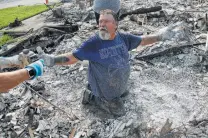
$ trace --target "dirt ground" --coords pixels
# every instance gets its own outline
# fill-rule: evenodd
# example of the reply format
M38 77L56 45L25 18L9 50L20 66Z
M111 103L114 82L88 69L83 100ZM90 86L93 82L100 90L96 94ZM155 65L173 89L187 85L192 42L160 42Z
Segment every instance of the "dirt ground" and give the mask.
M28 118L24 113L30 99L34 99L43 103L38 109L33 121L33 125L34 134L36 138L50 137L55 138L68 138L71 133L75 130L75 138L173 138L208 138L208 93L208 75L207 70L201 60L200 52L195 48L186 48L178 52L172 53L146 60L139 60L135 57L147 54L161 51L165 48L169 48L176 45L192 44L206 41L206 39L195 39L190 42L184 41L179 43L174 39L168 42L156 43L153 47L144 49L142 51L134 51L130 52L131 56L130 62L131 66L131 74L129 82L129 95L123 98L125 104L126 114L121 117L115 117L101 110L94 106L88 105L83 106L81 103L82 94L87 82L87 76L88 62L80 62L74 65L68 66L56 66L52 68L45 68L44 75L33 81L28 82L37 89L35 90L51 102L67 112L65 113L50 105L46 101L39 98L30 90L25 88L25 85L21 85L11 90L9 94L2 94L2 99L0 96L0 117L1 121L0 126L0 137L6 137L15 131L18 134L24 131ZM198 1L198 5L193 5L188 1L156 0L154 1L122 0L122 11L128 11L140 8L161 5L168 14L168 18L149 18L146 24L141 25L137 22L131 20L129 15L119 22L119 30L136 34L144 33L142 34L152 33L165 26L173 22L185 21L189 25L193 24L186 21L191 18L196 18L197 13L193 12L183 12L190 10L208 10L207 2ZM74 36L67 38L66 36L61 43L54 48L53 54L57 55L71 51L79 47L81 43L96 32L96 23L94 17L86 22L81 22L87 13L94 13L88 8L82 10L76 5L70 5L62 6L67 17L72 18L81 26ZM195 37L205 32L192 27L192 33ZM28 137L30 133L24 132L24 137ZM13 124L13 129L9 129L8 124ZM4 116L12 118L7 122ZM199 12L198 14L203 17L205 13ZM69 119L67 113L70 118L76 115L75 119ZM198 47L203 49L204 45Z

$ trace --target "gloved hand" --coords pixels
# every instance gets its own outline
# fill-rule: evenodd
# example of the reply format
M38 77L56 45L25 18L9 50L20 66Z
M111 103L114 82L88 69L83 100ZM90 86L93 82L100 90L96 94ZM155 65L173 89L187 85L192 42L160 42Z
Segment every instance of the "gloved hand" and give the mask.
M174 37L175 33L173 30L174 29L174 25L170 25L170 26L165 27L159 30L157 34L158 36L159 41L163 41L170 40Z
M53 55L45 54L43 50L42 51L41 47L37 47L37 51L39 55L39 58L44 60L44 65L50 67L54 66L55 64L55 56Z
M43 73L44 60L42 59L41 59L37 61L33 63L32 63L25 67L26 68L32 68L33 69L35 74L34 75L31 79L33 79L37 77L42 75Z
M31 63L37 60L38 58L37 54L36 54L32 51L28 50L30 49L25 49L19 54L19 56L24 57L26 58L24 59L27 59L28 63L27 66L30 62Z
M0 68L9 68L16 67L23 68L29 64L30 62L31 64L31 59L35 56L37 55L33 52L26 49L24 49L23 52L22 52L18 55L17 55L10 57L0 57Z
M22 61L26 61L23 59L25 58L19 55L14 55L16 56L8 57L0 57L0 67L1 69L6 68L18 67L23 68L24 66L24 62Z
M51 67L55 65L55 56L53 55L43 54L39 57L44 60L45 67L46 66Z
M159 30L157 34L160 42L161 41L171 40L171 39L176 37L176 33L178 36L179 32L180 34L183 27L184 27L184 23L182 22L177 22L179 23L172 24Z

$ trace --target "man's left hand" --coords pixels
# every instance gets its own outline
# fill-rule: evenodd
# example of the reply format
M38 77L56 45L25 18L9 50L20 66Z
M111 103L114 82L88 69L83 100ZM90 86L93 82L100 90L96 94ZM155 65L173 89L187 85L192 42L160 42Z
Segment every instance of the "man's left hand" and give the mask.
M158 40L160 41L164 41L173 39L176 35L177 34L182 32L184 28L182 27L184 26L183 22L177 22L179 23L172 24L159 30L157 34L158 36Z

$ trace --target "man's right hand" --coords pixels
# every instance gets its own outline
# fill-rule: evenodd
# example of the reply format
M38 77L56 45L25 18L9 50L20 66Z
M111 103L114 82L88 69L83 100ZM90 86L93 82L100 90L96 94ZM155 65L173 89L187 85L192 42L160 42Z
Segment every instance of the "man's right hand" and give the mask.
M37 47L37 49L36 49L38 53L39 57L39 59L43 59L45 64L45 66L51 67L55 65L68 65L76 63L78 61L77 57L76 59L72 53L67 53L60 55L57 56L45 54L41 47Z
M45 54L41 47L37 47L37 49L36 49L38 53L39 57L39 59L43 59L44 61L44 65L50 67L51 67L55 65L55 56L53 55Z
M44 65L50 67L54 66L55 64L55 56L53 55L46 54L42 54L41 56L40 54L40 59L43 59L44 61Z

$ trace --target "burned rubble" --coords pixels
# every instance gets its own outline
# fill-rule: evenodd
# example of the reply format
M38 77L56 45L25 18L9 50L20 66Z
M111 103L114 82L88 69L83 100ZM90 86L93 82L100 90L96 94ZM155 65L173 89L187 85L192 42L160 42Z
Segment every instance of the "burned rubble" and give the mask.
M183 26L179 32L178 37L174 38L170 41L156 43L151 47L140 47L136 50L130 52L131 76L129 82L129 88L130 94L123 98L127 112L124 116L116 118L90 105L84 106L81 103L82 93L87 83L87 62L80 62L74 65L68 66L58 66L51 68L45 68L44 76L34 80L26 82L11 90L9 94L0 94L0 137L5 138L26 138L30 137L39 138L47 137L58 138L143 138L204 138L208 137L208 111L207 109L208 97L207 93L208 89L207 41L208 21L207 16L208 12L208 2L201 0L185 0L179 1L165 0L167 1L159 0L153 1L123 0L121 5L122 9L119 24L119 31L123 32L127 32L139 35L144 35L157 32L161 28L172 24L179 23ZM48 14L47 21L63 23L60 25L45 26L35 31L23 32L13 32L12 35L19 35L24 34L17 44L15 49L2 51L1 56L8 56L18 54L24 49L28 49L37 54L36 47L40 46L46 53L52 53L56 55L72 51L80 46L80 44L97 31L96 23L91 7L82 7L75 1L60 6L59 17ZM156 11L149 11L152 7L156 7ZM180 40L182 34L186 39Z

